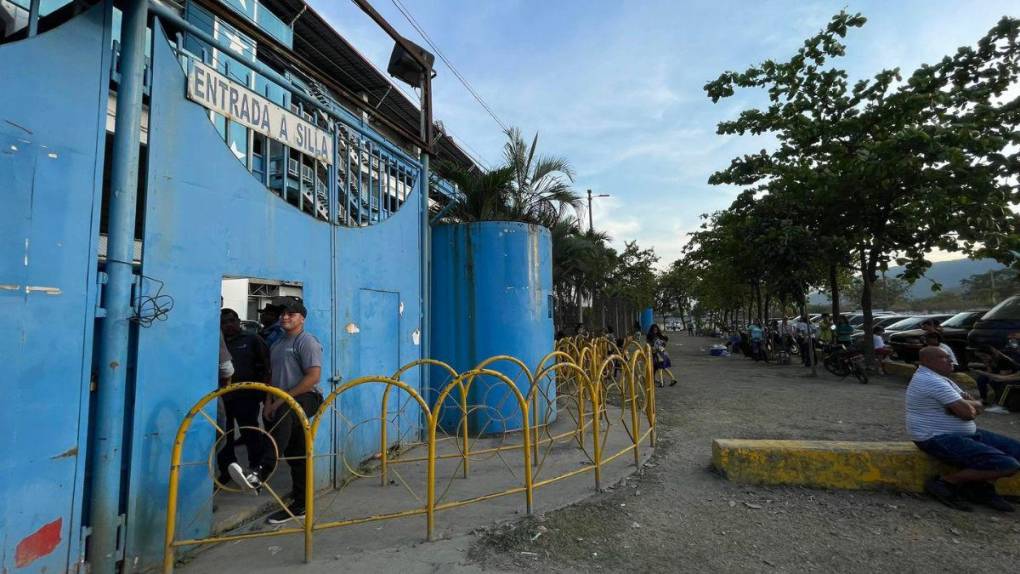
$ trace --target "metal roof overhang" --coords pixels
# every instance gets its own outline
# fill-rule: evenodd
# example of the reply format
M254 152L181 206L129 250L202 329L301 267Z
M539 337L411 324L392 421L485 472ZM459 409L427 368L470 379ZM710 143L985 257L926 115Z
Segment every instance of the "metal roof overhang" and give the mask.
M329 79L323 83L332 88L340 88L337 95L345 98L356 109L371 109L371 115L384 119L386 124L412 141L419 141L421 118L420 108L397 89L391 79L375 67L348 42L333 29L324 18L303 0L262 0L262 4L286 22L292 23L294 34L293 54ZM439 132L433 143L433 153L441 160L452 162L467 168L476 164L452 139ZM273 42L278 49L287 50L267 35L259 33L259 40ZM254 24L235 13L237 18L249 24L244 28L254 28ZM208 0L201 0L203 4L213 4Z

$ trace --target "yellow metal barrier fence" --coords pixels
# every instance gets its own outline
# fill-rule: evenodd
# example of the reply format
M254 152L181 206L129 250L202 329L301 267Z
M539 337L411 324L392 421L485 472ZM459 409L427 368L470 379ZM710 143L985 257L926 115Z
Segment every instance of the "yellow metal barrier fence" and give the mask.
M314 531L417 515L426 514L426 538L432 540L435 512L508 495L524 493L527 512L532 513L534 489L592 470L596 489L601 489L602 466L631 451L635 466L640 463L640 444L647 438L651 447L655 442L655 390L650 346L630 338L621 348L606 338L589 339L577 337L558 340L555 350L543 358L533 371L517 358L503 355L488 358L471 370L461 373L439 360L423 359L407 364L390 377L370 376L352 380L331 391L310 421L292 396L266 384L246 382L232 384L203 396L186 415L178 428L172 452L164 550L164 573L173 572L176 547L301 533L304 537L304 560L311 561ZM234 429L223 430L203 409L215 399L244 390L259 390L280 398L299 419L304 432L306 474L305 515L300 528L286 528L176 540L177 510L182 454L186 436L196 416L203 416L221 437ZM362 385L385 385L380 404L379 458L381 483L385 487L390 466L395 463L426 462L426 492L424 504L417 508L356 518L316 523L314 500L314 442L319 426L340 395ZM436 460L459 458L463 477L468 478L471 457L481 454L521 449L524 474L523 485L462 500L438 502L436 495ZM478 377L491 377L513 397L521 422L521 443L471 451L467 421L472 410L469 391ZM388 404L393 388L406 394L421 409L426 457L389 459ZM537 456L540 445L550 448L560 440L570 438L589 456L592 464L535 482L545 459ZM401 378L412 368L437 368L451 377L431 405ZM445 400L454 393L459 417L457 443L460 453L437 456L437 433ZM574 401L576 426L573 430L539 439L541 430L549 431L551 413L561 397ZM610 399L619 398L620 422L630 440L627 446L607 456L604 450L612 422L609 413ZM520 385L504 373L488 368L501 361L518 367L529 392L522 394ZM555 400L543 388L547 377L556 387ZM586 451L585 432L591 430L592 453ZM545 419L539 421L539 400L545 401ZM269 487L274 500L286 509L284 501ZM641 411L645 418L642 432Z

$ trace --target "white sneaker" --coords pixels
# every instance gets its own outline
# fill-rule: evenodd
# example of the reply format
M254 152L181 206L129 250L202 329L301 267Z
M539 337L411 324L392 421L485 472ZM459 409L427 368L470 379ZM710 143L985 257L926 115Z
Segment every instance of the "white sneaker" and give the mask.
M245 489L249 490L252 494L257 496L261 490L261 480L257 471L253 471L245 473L242 467L235 461L228 466L228 471L233 481Z
M993 404L985 408L986 413L1003 414L1007 414L1011 411L997 404Z

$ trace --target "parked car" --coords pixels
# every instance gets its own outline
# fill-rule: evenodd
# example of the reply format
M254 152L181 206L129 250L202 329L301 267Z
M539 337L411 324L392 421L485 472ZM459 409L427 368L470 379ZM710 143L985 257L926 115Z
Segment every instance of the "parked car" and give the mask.
M842 315L847 317L849 324L857 329L861 329L864 322L864 316L863 312L854 312L850 313L841 313ZM893 315L891 312L882 310L872 310L873 320L874 321L881 317Z
M953 316L949 314L940 314L936 315L914 315L891 324L884 327L885 332L884 336L886 341L891 341L893 335L897 333L920 328L921 323L929 319L934 319L941 322L948 319Z
M958 313L941 323L944 342L950 346L958 359L962 361L967 355L968 335L976 322L985 314L988 310L977 310ZM904 361L913 362L918 361L918 352L924 344L921 338L925 331L919 328L895 332L887 338L894 352L896 357Z
M878 326L884 329L893 324L912 317L908 315L884 315L873 318L873 326ZM858 326L852 335L852 344L856 345L860 344L864 337L863 324ZM889 333L887 331L883 337L887 341Z
M974 325L968 336L967 343L967 356L969 361L976 362L975 350L985 346L990 346L1002 350L1009 333L1020 331L1020 295L1015 295L1004 300L983 315Z

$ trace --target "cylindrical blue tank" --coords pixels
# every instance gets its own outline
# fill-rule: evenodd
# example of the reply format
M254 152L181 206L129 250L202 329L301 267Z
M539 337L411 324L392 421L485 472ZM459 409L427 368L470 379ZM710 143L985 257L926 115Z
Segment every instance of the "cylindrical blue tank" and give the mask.
M653 312L653 308L650 307L643 310L640 317L640 322L643 333L647 334L650 327L654 321Z
M534 371L542 358L554 350L551 237L547 228L526 223L492 221L485 222L437 225L432 232L431 356L445 362L460 372L470 370L483 360L496 355L508 355L518 358ZM475 379L469 395L469 433L486 435L521 429L523 422L518 404L510 389L493 377ZM555 382L550 378L541 382L536 419L540 425L555 420ZM501 361L487 367L501 372L515 382L524 396L529 392L527 376L516 365ZM441 413L441 426L448 430L456 429L461 417L456 400L459 394L454 390ZM450 378L445 371L433 368L430 378L431 394L430 403L434 401Z

